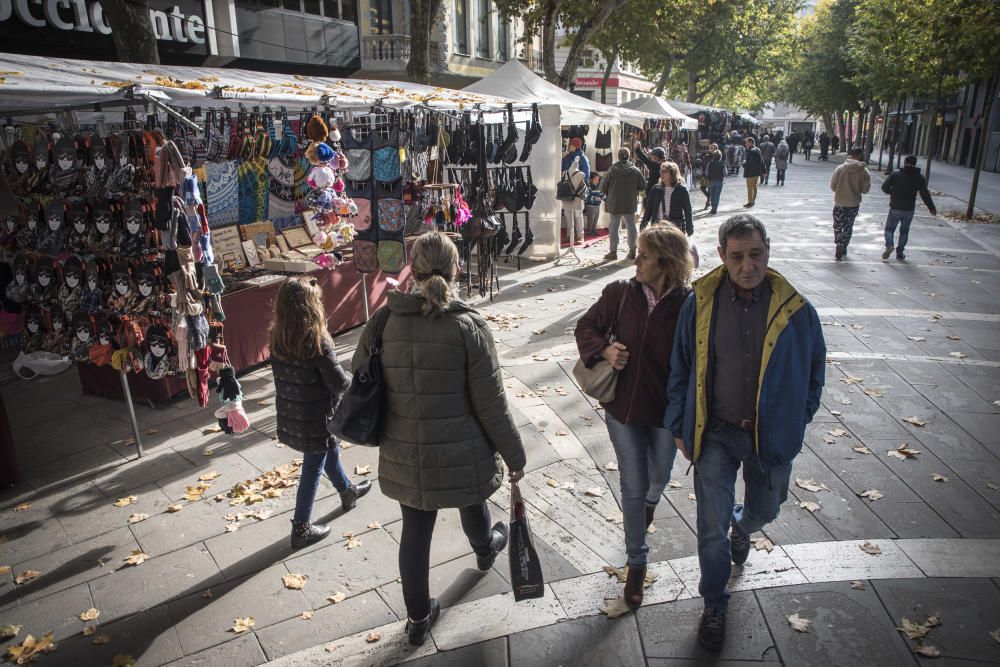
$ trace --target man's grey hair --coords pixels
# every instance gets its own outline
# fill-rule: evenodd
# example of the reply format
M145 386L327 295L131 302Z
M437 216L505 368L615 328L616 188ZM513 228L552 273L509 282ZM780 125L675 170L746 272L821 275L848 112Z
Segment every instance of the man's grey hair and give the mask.
M746 237L752 235L756 230L764 242L768 241L765 225L756 217L746 213L742 213L730 217L720 225L718 233L719 244L723 251L725 251L728 239L732 237Z

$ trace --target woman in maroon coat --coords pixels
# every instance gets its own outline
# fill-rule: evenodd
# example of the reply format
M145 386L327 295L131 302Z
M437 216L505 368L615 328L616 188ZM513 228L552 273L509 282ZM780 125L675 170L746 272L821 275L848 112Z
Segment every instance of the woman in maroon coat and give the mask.
M607 426L619 464L628 570L624 596L629 608L638 608L642 602L648 550L645 540L646 531L652 522L657 504L669 480L676 451L672 435L662 424L667 403L666 388L671 353L678 314L691 289L692 259L686 235L672 224L654 224L639 234L635 279L612 283L605 287L600 298L577 323L575 335L581 357L589 368L603 358L619 371L614 401L604 404ZM607 339L624 292L624 299L614 341Z

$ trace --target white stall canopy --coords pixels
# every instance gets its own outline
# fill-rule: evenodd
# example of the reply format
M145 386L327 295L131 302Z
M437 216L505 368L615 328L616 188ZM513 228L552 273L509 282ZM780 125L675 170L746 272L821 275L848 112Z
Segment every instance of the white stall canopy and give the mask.
M697 120L686 115L675 108L663 99L659 97L648 97L646 98L630 100L623 103L622 107L645 112L652 114L658 117L670 119L678 123L680 129L694 130L698 129L698 124Z

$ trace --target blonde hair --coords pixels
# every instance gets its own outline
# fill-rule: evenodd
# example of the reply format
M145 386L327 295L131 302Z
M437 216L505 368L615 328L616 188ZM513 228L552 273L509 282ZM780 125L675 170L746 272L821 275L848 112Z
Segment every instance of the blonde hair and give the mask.
M428 317L438 317L444 312L455 297L453 286L459 258L459 253L454 243L445 234L438 232L429 232L418 237L412 248L412 270L414 278L426 302L423 308L423 314Z
M682 180L679 166L674 161L666 161L661 164L660 169L661 176L665 171L669 171L672 175L673 179L673 185L676 186L682 183Z
M665 267L667 275L667 287L681 286L689 284L693 271L693 262L687 237L677 226L671 223L658 223L649 226L639 234L638 241L644 243L645 249Z
M280 286L274 304L274 314L269 333L270 354L280 359L292 361L311 359L322 355L324 343L332 346L332 338L327 330L326 314L322 298L322 292L315 279L299 278L290 278Z

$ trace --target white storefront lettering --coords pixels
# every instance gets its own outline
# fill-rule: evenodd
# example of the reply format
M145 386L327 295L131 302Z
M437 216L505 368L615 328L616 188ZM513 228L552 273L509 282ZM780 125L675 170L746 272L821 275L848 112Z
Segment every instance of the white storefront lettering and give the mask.
M96 32L103 35L111 35L111 28L105 19L102 4L98 1L88 3L84 0L0 0L0 22L5 22L15 17L25 25L36 28L50 27L61 30L91 33ZM195 14L184 15L176 5L166 10L149 9L150 20L157 40L174 41L181 43L206 44L206 29L203 17ZM67 9L72 11L72 20L69 20Z

